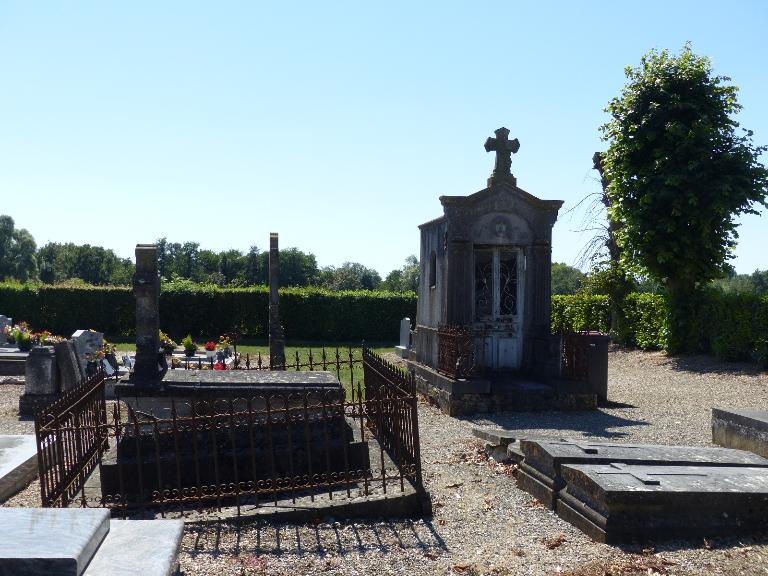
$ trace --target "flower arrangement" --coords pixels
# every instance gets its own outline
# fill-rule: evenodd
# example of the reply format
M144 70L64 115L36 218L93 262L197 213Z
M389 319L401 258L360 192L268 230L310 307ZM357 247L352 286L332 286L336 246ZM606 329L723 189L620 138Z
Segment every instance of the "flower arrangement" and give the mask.
M197 347L192 338L190 334L187 334L182 340L182 345L184 349L186 357L190 357L195 355Z
M226 335L221 335L219 338L219 346L222 348L227 348L231 345L231 341L229 337Z
M33 338L39 345L44 346L52 346L56 344L65 340L63 337L54 335L50 332L46 330L36 334L33 334Z
M16 334L16 344L20 351L27 351L31 350L32 346L31 332L21 331Z
M160 346L163 350L166 355L172 354L176 347L177 347L177 343L173 340L165 333L161 330L159 330L159 336Z
M214 365L214 370L226 370L226 367L224 363L222 362L216 362Z
M216 345L213 341L209 341L205 343L204 347L206 351L215 351L216 349Z

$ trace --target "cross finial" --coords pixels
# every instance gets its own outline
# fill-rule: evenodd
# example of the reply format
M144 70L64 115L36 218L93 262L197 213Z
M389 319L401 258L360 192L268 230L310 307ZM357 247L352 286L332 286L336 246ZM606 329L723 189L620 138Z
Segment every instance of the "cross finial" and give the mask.
M518 139L508 140L508 136L510 132L507 128L502 127L494 131L496 138L489 137L485 143L485 148L486 152L495 151L496 153L495 165L491 176L488 180L488 188L494 184L503 181L508 181L515 185L517 181L511 173L511 153L517 153L520 145Z

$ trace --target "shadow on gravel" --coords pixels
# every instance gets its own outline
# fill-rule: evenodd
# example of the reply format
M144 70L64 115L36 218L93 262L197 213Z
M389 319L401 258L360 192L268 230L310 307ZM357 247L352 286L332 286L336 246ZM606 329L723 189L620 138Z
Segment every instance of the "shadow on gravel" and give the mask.
M366 521L352 521L299 525L273 524L249 522L238 525L234 523L186 523L185 532L194 535L194 543L192 547L185 546L185 552L191 556L282 556L286 555L295 557L310 556L320 557L331 556L343 556L350 553L383 552L412 549L426 553L440 554L448 551L447 546L430 520Z
M668 357L667 362L668 366L673 370L683 372L688 372L698 374L713 374L734 375L755 376L766 375L766 371L760 369L757 364L745 362L727 362L718 360L712 357L697 355L686 356Z
M768 544L768 533L760 533L756 534L746 534L739 536L714 536L710 538L694 538L659 541L648 540L643 542L638 541L615 546L626 553L640 554L673 552L677 551L701 549L706 550L716 550L738 552L751 552L751 546L763 546Z
M532 430L551 431L551 434L542 434L546 436L568 436L569 432L574 432L587 437L614 439L629 436L629 432L622 432L621 428L650 425L647 421L618 416L599 409L594 411L564 412L511 412L496 414L486 414L473 418L466 418L470 422L480 425L490 422L497 426L511 431L520 430L528 433ZM633 406L616 403L609 408L634 408Z

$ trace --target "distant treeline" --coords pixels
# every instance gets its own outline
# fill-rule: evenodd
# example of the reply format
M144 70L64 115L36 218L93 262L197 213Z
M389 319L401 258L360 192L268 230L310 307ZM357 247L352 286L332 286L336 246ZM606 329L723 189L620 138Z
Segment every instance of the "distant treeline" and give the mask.
M9 280L54 284L80 282L97 286L125 286L131 284L135 266L131 259L118 257L113 250L97 246L68 243L49 243L38 249L32 236L26 229L16 229L12 217L0 215L0 281ZM233 288L263 285L268 283L268 251L263 252L253 245L245 252L235 249L218 252L201 248L197 242L170 242L164 237L156 241L158 246L160 275L165 281L187 280L197 283ZM301 287L313 286L334 290L379 290L395 292L415 292L418 286L419 263L415 256L408 256L402 268L390 272L383 280L377 271L355 262L346 262L340 267L328 266L319 268L315 255L294 248L280 250L280 282L282 286Z

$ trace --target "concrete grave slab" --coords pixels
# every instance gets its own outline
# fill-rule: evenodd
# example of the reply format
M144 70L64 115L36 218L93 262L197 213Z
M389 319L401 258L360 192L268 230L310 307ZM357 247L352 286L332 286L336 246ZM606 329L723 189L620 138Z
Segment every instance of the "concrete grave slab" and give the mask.
M565 481L560 473L563 465L585 463L598 464L621 463L625 464L679 466L694 465L768 468L768 460L751 453L733 449L678 446L604 443L570 439L561 441L545 440L522 440L520 444L524 459L517 476L518 487L530 493L551 509L555 508L557 493L565 487Z
M111 520L110 531L85 571L84 576L169 576L176 573L178 564L177 559L183 534L184 524L182 520Z
M693 537L727 535L765 530L768 526L768 468L717 466L654 466L623 464L571 464L563 466L561 472L567 487L559 493L556 510L559 516L576 526L598 542L611 542L666 537L686 538Z
M714 443L726 447L747 450L764 457L768 458L768 411L762 411L743 409L724 409L712 408L712 435Z
M27 508L1 508L0 513L0 576L36 575L47 576L80 576L109 532L110 514L108 510L96 509L49 509Z
M3 502L24 488L35 479L38 473L36 439L34 435L0 435L0 502Z

